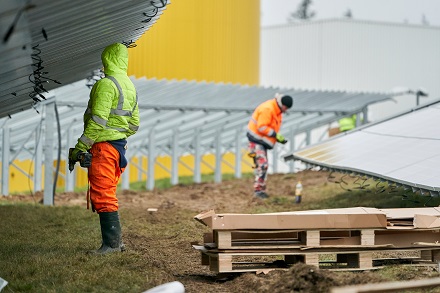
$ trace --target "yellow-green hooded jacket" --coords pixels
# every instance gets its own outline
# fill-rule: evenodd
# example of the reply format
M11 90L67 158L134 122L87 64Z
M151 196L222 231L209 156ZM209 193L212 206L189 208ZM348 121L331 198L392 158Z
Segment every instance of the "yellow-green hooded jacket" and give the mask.
M75 147L80 150L85 151L89 150L95 142L99 142L125 139L135 133L139 127L139 109L137 103L137 93L134 85L127 75L128 61L128 51L125 45L119 43L115 43L105 48L101 56L102 61L106 77L96 82L91 91L87 109L84 114L84 131Z

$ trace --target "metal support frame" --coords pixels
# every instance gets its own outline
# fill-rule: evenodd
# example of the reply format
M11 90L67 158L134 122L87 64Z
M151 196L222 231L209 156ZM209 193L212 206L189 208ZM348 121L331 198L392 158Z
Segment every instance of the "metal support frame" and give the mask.
M130 182L129 183L130 175L130 160L127 160L127 165L124 171L121 176L121 186L123 190L128 190ZM126 158L129 158L129 150L126 150Z
M238 128L236 131L235 142L235 178L241 178L242 176L242 170L241 166L242 156L242 134L243 132L241 128Z
M43 140L42 142L43 128L41 122L37 128L35 139L35 151L34 172L33 178L34 186L34 192L41 191L42 189L42 174L41 169L43 158Z
M217 132L215 139L215 171L214 178L216 183L218 183L222 182L222 172L221 174L222 156L221 137L221 129L218 129Z
M362 112L363 114L363 119L362 124L366 124L370 121L367 119L369 119L368 114L368 107L364 107Z
M179 167L183 166L193 172L193 181L200 184L202 176L202 164L208 166L214 173L215 182L222 182L222 167L229 166L233 170L236 178L242 178L242 162L250 165L245 159L243 148L244 141L243 132L243 127L248 118L249 113L232 116L228 111L220 112L213 114L208 112L204 113L192 113L181 118L178 123L167 119L164 120L162 113L158 113L157 118L145 131L141 136L142 142L136 141L136 145L127 156L129 160L139 171L139 180L143 180L147 174L146 186L148 190L154 189L155 181L155 167L163 167L171 176L171 184L178 184ZM42 181L41 166L45 165L45 177L44 186L45 204L53 202L53 160L56 134L54 126L55 122L53 105L53 101L45 101L42 105L45 116L45 125L41 127L44 139L36 138L35 151L34 191L41 190ZM278 157L288 150L292 152L304 145L311 145L311 130L317 128L324 123L328 123L330 119L334 122L335 116L328 113L308 113L306 117L296 114L299 118L283 124L284 128L290 127L290 145L277 145L273 151L273 172L279 172L284 166ZM5 151L2 154L2 162L10 162L2 165L2 192L9 191L9 169L14 159L9 152ZM5 121L2 145L4 150L9 150L11 141L8 137L13 130L14 140L17 129L8 128ZM160 146L167 145L163 149L171 158L171 166L170 170L161 165L157 158L161 151ZM76 173L69 174L67 165L65 170L66 191L74 191ZM194 169L179 160L181 155L187 151L194 154ZM203 155L213 150L215 151L215 167L203 161ZM148 156L148 164L146 169L142 164L142 156L138 165L131 162L137 153ZM122 176L122 189L129 189L129 170L128 166ZM72 134L75 128L68 127L66 131L66 144L69 146L73 145ZM235 152L235 160L234 164L225 161L222 156L229 151ZM306 137L298 148L295 138L304 132ZM364 117L362 123L368 123L366 106L358 114ZM290 161L289 170L295 173L295 161ZM173 117L180 112L176 110L171 113L164 113L169 117ZM185 144L193 143L193 150L185 150ZM31 148L26 148L27 142L25 142L21 149L31 152ZM43 142L44 144L44 165L43 162ZM203 123L197 120L204 118ZM17 145L13 144L14 151ZM67 152L62 152L64 157ZM40 132L38 128L35 132Z
M278 147L279 147L278 143L276 143L272 150L272 172L274 173L278 173L278 167L279 155L279 151Z
M44 175L45 173L44 184L44 196L43 201L44 205L53 205L54 203L53 193L54 177L53 179L54 171L53 164L54 160L53 151L54 147L55 121L55 102L45 104L45 131L44 154L44 164L45 168Z
M178 145L179 131L176 127L173 131L172 143L171 150L172 153L171 158L171 184L174 185L178 184L179 180L178 175L179 155L179 143Z
M293 154L296 149L295 148L295 137L296 135L294 127L290 128L290 150L291 154L292 152ZM289 163L289 172L294 173L295 173L295 161L293 160L292 159Z
M198 129L195 129L194 143L194 174L193 179L195 183L201 183L201 161L202 156L201 149L201 136L200 129L196 128Z
M2 187L2 195L8 195L9 193L9 157L10 151L9 153L10 147L10 130L8 126L8 125L7 121L3 126L2 145L2 174L1 179Z
M147 190L152 190L154 189L155 181L155 171L154 173L156 155L155 138L155 128L153 127L150 131L149 135L148 146L148 157L147 178L147 187L146 185Z

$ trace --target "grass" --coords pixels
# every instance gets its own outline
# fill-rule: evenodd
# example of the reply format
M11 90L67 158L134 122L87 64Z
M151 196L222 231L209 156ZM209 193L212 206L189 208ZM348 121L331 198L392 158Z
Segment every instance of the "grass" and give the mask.
M135 251L128 251L122 254L112 254L104 256L88 256L83 251L95 249L100 241L99 223L98 216L80 207L52 207L37 205L24 205L6 205L0 206L0 219L1 223L0 234L0 276L9 282L3 292L141 292L150 287L170 280L148 262L143 255ZM143 229L133 224L127 224L138 231Z
M90 256L83 254L85 250L97 249L97 244L101 241L97 215L81 207L46 206L35 204L6 204L0 205L0 277L10 282L1 292L140 292L166 282L174 281L172 273L168 273L163 269L164 265L158 262L159 256L152 257L164 241L171 242L177 247L182 247L182 255L191 249L188 244L195 239L203 239L204 227L191 219L194 215L193 211L177 210L167 222L154 224L144 219L145 215L140 216L125 210L120 211L124 229L132 234L134 241L138 241L146 251L137 251L129 250L125 253L102 256ZM375 193L370 190L360 190L341 192L340 188L330 185L322 187L307 186L300 209L340 208L356 206L395 207L407 207L422 206L425 199L413 194L409 197L404 190L399 190L394 194ZM266 205L255 206L251 212L257 213L298 208L291 197L270 197ZM405 279L412 273L413 268L408 270L388 268L383 271L390 280ZM156 188L164 189L170 186L168 178L157 182ZM145 190L145 184L143 182L130 186L134 190ZM180 179L182 185L192 184L192 177ZM203 177L203 182L213 182L213 175ZM440 200L436 198L430 202L430 206L440 205ZM179 258L163 256L168 261L180 262ZM222 180L233 180L231 175L227 175ZM246 178L254 176L247 173Z

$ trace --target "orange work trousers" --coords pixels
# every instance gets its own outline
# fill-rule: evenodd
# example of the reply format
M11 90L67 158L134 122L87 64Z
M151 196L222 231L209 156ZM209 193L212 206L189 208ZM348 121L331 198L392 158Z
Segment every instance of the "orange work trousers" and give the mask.
M116 190L119 179L125 168L121 169L119 166L120 153L110 143L106 142L94 143L90 151L92 155L92 160L91 165L88 170L88 176L90 187L90 198L92 205L92 209L98 213L118 211L118 200L116 196Z

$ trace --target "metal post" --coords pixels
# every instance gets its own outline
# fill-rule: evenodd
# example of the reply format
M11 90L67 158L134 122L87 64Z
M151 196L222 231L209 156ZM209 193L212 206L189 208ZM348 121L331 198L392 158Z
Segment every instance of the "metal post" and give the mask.
M121 176L121 186L123 190L128 190L130 189L129 185L130 183L129 178L130 180L130 160L128 154L129 154L129 150L126 150L126 157L128 162L126 167L124 171Z
M43 133L42 125L40 124L37 128L35 140L36 149L35 150L34 174L33 178L34 186L34 192L41 191L42 189L42 177L43 155L43 141L42 137Z
M362 123L360 113L356 113L355 127L357 128L357 127L361 126Z
M306 146L309 146L311 143L311 131L310 129L306 131Z
M155 166L155 130L156 129L152 128L149 135L148 148L148 157L147 178L147 187L146 185L147 190L152 190L154 189L155 179L155 174L154 170Z
M214 176L215 178L215 182L218 183L222 182L222 169L221 171L222 159L221 140L221 130L220 128L217 132L217 134L215 140L215 172Z
M139 154L141 155L136 156L137 160L138 163L142 170L146 169L144 167L145 163L144 165L144 156L139 152ZM142 181L143 177L144 178L143 174L145 174L139 170L137 171L138 175L138 181ZM134 153L138 153L138 152L134 152Z
M193 179L195 183L201 183L201 155L202 157L201 150L201 145L200 130L196 128L195 132L194 145L194 179Z
M55 126L54 128L55 120L55 102L45 104L45 131L44 154L44 164L45 168L44 175L44 196L43 201L44 205L54 205L54 196L53 192L54 178L53 179L54 171L53 163L54 161L53 154L54 146L54 142Z
M279 158L278 157L279 153L278 146L277 142L272 150L272 156L273 154L272 162L273 160L272 167L272 172L275 173L273 174L278 173L278 162Z
M311 131L310 129L306 131L306 146L309 146L311 143ZM310 164L306 164L306 168L308 169L312 166Z
M173 129L172 147L171 154L172 152L171 162L171 184L173 185L177 185L178 183L178 166L179 162L178 147L178 143L179 133L178 128Z
M369 108L365 107L363 109L363 117L362 124L367 124L368 122L368 109Z
M241 153L242 147L242 131L239 127L236 132L235 143L235 178L241 178L242 172L242 167L241 163L242 159L242 151Z
M3 127L2 148L2 180L1 178L2 184L2 195L8 195L9 193L9 158L10 152L9 154L10 146L10 130L8 126L8 123L6 122Z
M293 126L290 130L290 151L292 155L295 151L295 132ZM289 165L289 171L290 173L294 173L295 171L295 160L290 160Z

